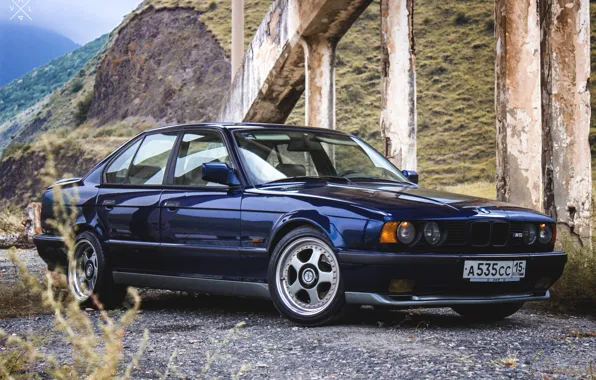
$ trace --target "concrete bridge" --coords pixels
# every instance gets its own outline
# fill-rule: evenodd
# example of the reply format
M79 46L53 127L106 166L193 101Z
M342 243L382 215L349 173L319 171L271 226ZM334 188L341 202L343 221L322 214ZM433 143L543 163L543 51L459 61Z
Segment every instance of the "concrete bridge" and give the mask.
M495 79L497 190L499 199L535 209L551 215L569 232L589 244L591 235L591 161L588 137L590 126L590 97L588 86L590 71L590 53L589 0L495 0ZM229 98L220 115L222 121L284 122L305 91L307 126L335 129L335 54L337 43L373 0L274 0L244 55L243 48L243 0L233 0L233 82ZM382 43L382 108L380 123L386 149L385 153L399 168L416 169L416 79L413 25L415 0L382 0L380 35Z

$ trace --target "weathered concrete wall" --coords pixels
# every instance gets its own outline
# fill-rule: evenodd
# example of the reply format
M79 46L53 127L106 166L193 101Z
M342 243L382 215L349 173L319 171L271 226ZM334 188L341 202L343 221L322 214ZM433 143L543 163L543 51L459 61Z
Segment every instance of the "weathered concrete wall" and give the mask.
M338 41L373 0L275 0L259 27L253 40L247 49L242 66L235 76L229 97L220 114L220 121L227 121L284 122L292 110L305 89L304 79L305 75L303 40L313 37L325 38Z
M542 139L540 49L540 28L536 0L495 0L496 78L497 171L496 175L498 199L541 211L543 210L542 151Z
M231 51L232 71L232 79L242 63L244 56L244 0L232 0L232 47Z
M417 154L416 131L417 120L416 109L416 91L415 50L413 28L413 0L381 0L382 78L382 99L381 128L385 143L385 155L399 168L417 170Z
M558 223L566 226L570 232L582 238L587 243L591 243L591 160L589 142L590 118L591 114L588 84L590 73L590 29L589 0L541 0L542 46L542 84L544 136L543 141L544 155L545 211L554 217Z
M337 41L322 37L315 36L304 40L304 49L306 53L305 59L306 71L306 115L305 119L308 126L321 128L336 129L335 90L335 65Z

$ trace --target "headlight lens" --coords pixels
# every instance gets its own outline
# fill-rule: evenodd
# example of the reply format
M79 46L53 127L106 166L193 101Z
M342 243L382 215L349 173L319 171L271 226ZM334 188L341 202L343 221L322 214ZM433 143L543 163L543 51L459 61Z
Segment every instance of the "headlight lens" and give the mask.
M549 226L545 224L541 224L540 226L539 235L539 239L540 243L545 244L547 244L551 242L553 238L552 228Z
M425 239L428 243L432 245L436 245L440 243L441 237L441 231L439 226L438 223L434 222L430 222L425 224L425 226L423 231Z
M405 221L399 224L397 231L397 238L401 243L406 244L411 244L415 240L416 236L416 230L413 224L409 222Z
M531 224L525 224L523 232L523 236L525 243L529 245L533 244L536 240L537 236L537 229L535 225Z

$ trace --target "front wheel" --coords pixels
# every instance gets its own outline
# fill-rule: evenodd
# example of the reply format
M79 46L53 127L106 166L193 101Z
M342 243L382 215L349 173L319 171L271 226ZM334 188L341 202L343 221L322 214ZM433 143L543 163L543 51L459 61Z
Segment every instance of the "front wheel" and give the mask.
M339 263L328 238L322 233L310 227L302 227L292 231L282 238L275 248L270 262L268 275L270 294L275 306L282 315L292 321L307 326L315 326L328 323L340 315L342 309L345 304L345 298L343 290L343 282L340 272Z
M480 321L497 321L508 317L514 314L522 308L524 304L523 302L517 302L515 303L508 303L484 305L463 305L453 306L452 308L455 312L468 319Z

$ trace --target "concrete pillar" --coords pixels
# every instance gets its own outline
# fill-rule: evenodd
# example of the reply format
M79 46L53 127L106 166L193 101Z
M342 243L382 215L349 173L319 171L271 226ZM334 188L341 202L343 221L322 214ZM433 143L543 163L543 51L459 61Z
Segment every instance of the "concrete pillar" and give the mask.
M232 0L232 49L231 54L232 66L231 77L233 82L235 75L242 64L244 56L244 0Z
M335 65L337 41L320 36L306 37L304 41L306 75L305 82L305 101L306 115L305 117L306 125L313 127L332 129L336 129L335 100Z
M496 92L497 168L496 173L498 199L541 211L543 210L542 151L541 86L540 55L540 27L536 0L495 0L496 73Z
M416 97L415 50L413 28L413 0L381 0L381 32L382 54L382 107L380 124L385 143L385 155L400 169L417 170L417 153L416 132L417 128Z
M544 133L543 144L544 153L545 211L555 218L559 224L567 227L568 231L580 237L586 243L591 244L591 206L592 196L591 159L589 143L590 120L591 112L588 84L590 76L590 29L589 0L541 0L542 36L542 64L543 126Z

